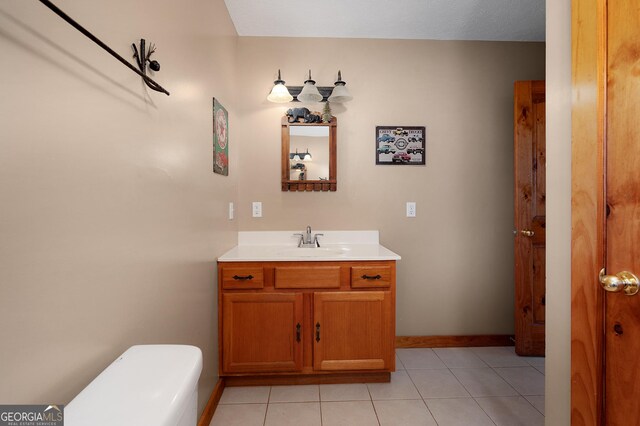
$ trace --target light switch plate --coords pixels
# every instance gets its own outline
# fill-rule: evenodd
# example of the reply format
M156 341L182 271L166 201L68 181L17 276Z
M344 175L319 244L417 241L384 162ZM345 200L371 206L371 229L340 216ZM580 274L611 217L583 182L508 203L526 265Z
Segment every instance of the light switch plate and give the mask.
M407 202L406 205L406 217L416 217L416 202Z
M233 220L234 218L234 204L233 202L229 202L228 213L228 218L229 220Z
M253 202L252 205L252 216L255 217L262 217L262 203L260 202Z

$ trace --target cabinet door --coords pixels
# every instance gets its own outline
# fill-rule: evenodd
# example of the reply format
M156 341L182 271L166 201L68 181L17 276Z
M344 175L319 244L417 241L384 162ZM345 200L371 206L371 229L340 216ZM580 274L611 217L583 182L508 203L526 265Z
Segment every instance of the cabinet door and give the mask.
M360 292L319 292L314 294L314 370L379 370L392 368L394 357L392 339L394 335L392 317L391 295L390 291L364 291Z
M223 293L222 343L223 347L222 356L223 373L299 371L302 367L303 303L303 295L291 293Z

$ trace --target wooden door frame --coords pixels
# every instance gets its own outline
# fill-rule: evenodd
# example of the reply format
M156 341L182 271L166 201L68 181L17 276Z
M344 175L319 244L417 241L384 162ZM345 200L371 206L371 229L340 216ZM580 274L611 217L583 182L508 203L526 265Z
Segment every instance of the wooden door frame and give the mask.
M598 272L605 264L606 251L605 242L606 123L607 44L606 0L572 0L572 181L571 306L571 425L604 425L604 295L598 284Z

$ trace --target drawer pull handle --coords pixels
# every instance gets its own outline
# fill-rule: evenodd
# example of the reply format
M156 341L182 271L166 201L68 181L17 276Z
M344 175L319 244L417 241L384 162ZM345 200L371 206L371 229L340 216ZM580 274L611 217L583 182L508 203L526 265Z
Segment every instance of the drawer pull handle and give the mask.
M235 280L242 280L240 281L248 280L252 280L254 277L252 275L242 276L234 275L232 278Z
M296 326L296 341L299 342L301 341L301 325L299 322Z
M320 325L319 321L316 325L316 342L319 342L320 340Z
M360 278L367 280L378 280L382 278L382 276L378 274L374 276L366 275L367 274L361 276L363 277Z

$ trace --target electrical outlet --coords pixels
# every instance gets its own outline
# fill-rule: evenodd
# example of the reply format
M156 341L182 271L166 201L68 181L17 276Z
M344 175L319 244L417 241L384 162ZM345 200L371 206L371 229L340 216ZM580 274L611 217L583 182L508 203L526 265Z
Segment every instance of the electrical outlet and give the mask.
M406 217L416 217L416 202L407 202L406 205Z
M228 212L228 216L229 220L233 220L234 218L234 204L233 202L229 202Z
M253 202L252 205L252 216L255 217L262 217L262 203L260 202Z

